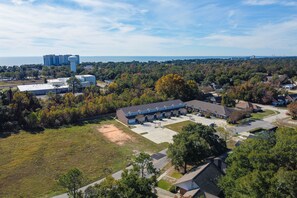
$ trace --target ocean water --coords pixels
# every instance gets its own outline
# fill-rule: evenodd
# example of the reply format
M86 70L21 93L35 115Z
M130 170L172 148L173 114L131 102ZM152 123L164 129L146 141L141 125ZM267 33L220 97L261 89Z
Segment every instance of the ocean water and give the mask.
M80 62L126 62L137 61L141 62L156 61L160 62L164 61L175 60L198 59L207 59L212 58L216 59L220 58L221 59L226 59L233 58L236 56L81 56L80 58ZM43 64L43 57L33 56L35 57L0 57L0 66L15 66L13 65L19 66L25 64ZM239 58L247 58L242 56L243 57L236 57Z

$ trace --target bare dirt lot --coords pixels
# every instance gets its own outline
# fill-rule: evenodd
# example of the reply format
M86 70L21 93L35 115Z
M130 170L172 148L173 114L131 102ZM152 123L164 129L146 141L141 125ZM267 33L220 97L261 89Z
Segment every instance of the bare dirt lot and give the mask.
M123 145L124 144L128 141L132 141L135 139L129 135L125 133L124 132L113 125L104 125L99 128L98 129L99 132L103 134L106 138L112 142L113 142L119 145Z

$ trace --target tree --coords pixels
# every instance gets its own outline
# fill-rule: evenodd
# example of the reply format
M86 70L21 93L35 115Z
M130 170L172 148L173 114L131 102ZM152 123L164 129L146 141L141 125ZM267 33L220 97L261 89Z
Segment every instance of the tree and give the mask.
M72 77L67 80L67 85L68 83L69 89L73 92L71 93L75 94L75 92L79 91L82 87L80 80L78 79L74 76Z
M232 111L227 121L230 123L234 124L238 122L238 121L247 117L248 115L249 114L245 111L233 110L235 111Z
M203 93L199 90L198 84L193 80L189 80L188 82L187 80L186 89L187 89L184 98L186 100L200 99L200 101L203 97Z
M135 171L140 172L140 176L143 177L145 177L147 175L157 175L158 172L157 171L153 164L151 156L149 154L141 152L133 161L133 167Z
M226 149L226 143L214 133L216 132L213 127L206 126L199 124L190 124L183 128L181 133L179 133L173 137L173 143L169 145L168 150L168 157L171 158L172 163L175 167L177 169L183 168L185 173L187 170L187 165L194 165L198 164L207 157L213 155L217 155L223 153Z
M294 102L288 105L288 110L290 114L293 119L297 119L297 102Z
M72 169L65 174L61 176L60 177L58 181L59 185L60 185L68 190L68 195L71 197L75 198L79 197L79 194L78 189L82 186L84 178L82 173L79 169L75 168L73 169Z
M35 129L39 127L39 121L36 113L34 112L31 113L25 117L26 124L26 128L29 129Z
M123 171L121 179L117 180L110 176L106 177L106 179L101 183L93 187L89 187L85 192L85 198L99 198L101 197L112 198L133 197L138 198L144 197L153 198L157 197L153 190L157 183L157 179L158 171L154 168L151 157L147 154L141 153L136 157L135 157L132 163L133 168L128 170Z
M231 98L231 97L226 94L223 94L222 97L222 105L226 106L227 107L235 107L235 100Z
M161 77L156 83L155 88L156 90L159 94L164 95L169 98L179 99L183 99L185 97L186 83L182 77L180 75L176 74L168 74L168 75Z
M288 128L279 128L274 135L274 133L267 133L245 141L244 143L234 149L227 159L227 170L226 175L219 180L219 185L223 190L226 197L283 197L297 197L297 193L296 189L297 183L297 133L296 129Z

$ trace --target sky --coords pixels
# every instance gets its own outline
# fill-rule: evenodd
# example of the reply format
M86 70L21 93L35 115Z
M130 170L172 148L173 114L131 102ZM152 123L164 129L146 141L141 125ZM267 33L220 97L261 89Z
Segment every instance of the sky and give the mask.
M0 57L11 56L40 56L46 54L78 54L84 56L248 56L252 55L261 56L297 56L297 0L0 0Z

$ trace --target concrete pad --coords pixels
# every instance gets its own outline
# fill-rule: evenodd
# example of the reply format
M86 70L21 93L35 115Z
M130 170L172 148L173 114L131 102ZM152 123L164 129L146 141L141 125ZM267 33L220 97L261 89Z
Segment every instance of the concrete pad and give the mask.
M233 127L228 128L233 132L240 135L245 134L250 131L260 128L269 130L275 128L275 125L272 124L266 121L261 120L257 120L248 123L244 125Z
M148 139L158 144L161 143L165 142L172 143L173 141L173 136L177 134L178 133L165 127L163 126L165 126L190 120L194 122L203 124L204 125L209 125L213 123L217 125L218 126L226 126L226 121L221 119L216 119L214 118L210 119L202 117L195 115L189 114L185 116L175 117L173 117L170 119L157 120L153 122L148 122L141 125L142 124L132 125L136 128L132 128L131 130L138 134L139 134ZM161 127L160 128L158 123L160 123Z

